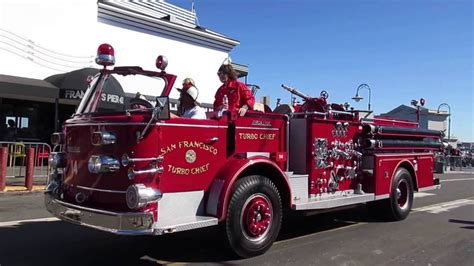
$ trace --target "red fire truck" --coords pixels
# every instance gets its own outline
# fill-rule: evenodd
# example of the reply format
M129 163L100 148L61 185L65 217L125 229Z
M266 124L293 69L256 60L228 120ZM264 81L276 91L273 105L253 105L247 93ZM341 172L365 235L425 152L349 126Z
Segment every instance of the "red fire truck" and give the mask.
M287 86L282 86L305 99L304 103L297 107L295 112L249 112L240 118L234 109L208 113L208 119L170 118L169 95L177 76L165 72L167 59L160 55L156 61L157 71L150 71L137 67L114 67L114 50L109 44L99 46L96 62L104 67L98 75L90 79L90 85L75 113L64 125L62 132L53 134L52 141L57 146L50 158L52 172L45 193L45 205L49 212L65 221L118 234L137 235L159 235L223 224L229 245L236 254L242 257L256 256L269 249L279 233L284 209L306 212L327 211L351 205L366 203L374 206L393 220L405 220L413 204L413 192L438 188L439 182L433 175L434 158L433 151L441 149L440 132L419 128L415 122L379 118L363 119L357 111L350 110L339 104L329 104L327 91L315 98L308 97ZM117 101L107 101L104 92L107 86L118 81L123 87L123 94ZM140 82L129 82L126 78L141 78Z

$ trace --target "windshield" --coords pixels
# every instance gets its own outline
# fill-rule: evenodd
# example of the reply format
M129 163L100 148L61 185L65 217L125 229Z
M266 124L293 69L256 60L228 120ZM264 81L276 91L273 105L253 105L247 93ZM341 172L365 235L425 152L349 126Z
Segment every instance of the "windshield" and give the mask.
M94 77L90 83L90 85L77 109L76 114L91 113L100 113L123 112L127 110L153 108L156 104L156 97L159 96L165 87L166 83L164 79L160 77L136 74L130 75L120 75L113 73L107 73L105 74L99 74Z

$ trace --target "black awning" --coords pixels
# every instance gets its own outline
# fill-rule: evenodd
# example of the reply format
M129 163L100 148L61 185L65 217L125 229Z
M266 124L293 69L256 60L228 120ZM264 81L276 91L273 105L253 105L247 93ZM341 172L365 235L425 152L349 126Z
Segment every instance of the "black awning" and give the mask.
M100 70L95 68L85 68L61 74L57 74L46 78L45 81L49 82L53 84L59 88L59 98L64 99L81 100L83 97L85 92L89 85L88 78L90 76L94 76L99 73ZM113 77L111 75L104 89L104 94L103 101L115 103L118 99L122 99L122 103L123 101L124 93L123 89L118 81Z
M27 78L15 76L5 75L0 74L0 97L16 99L28 99L40 101L46 101L50 102L57 98L59 94L59 88L47 81L38 79Z

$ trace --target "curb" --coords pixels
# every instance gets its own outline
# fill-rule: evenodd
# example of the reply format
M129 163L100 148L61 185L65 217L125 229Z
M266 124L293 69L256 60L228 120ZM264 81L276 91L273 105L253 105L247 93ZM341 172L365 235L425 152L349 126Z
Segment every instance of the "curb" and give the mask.
M0 191L0 197L14 196L29 195L33 194L42 193L44 192L45 186L43 185L39 186L35 185L31 191L26 189L26 187L22 186L6 186L5 190L4 191Z
M444 174L474 174L474 171L446 171L448 172L444 172Z

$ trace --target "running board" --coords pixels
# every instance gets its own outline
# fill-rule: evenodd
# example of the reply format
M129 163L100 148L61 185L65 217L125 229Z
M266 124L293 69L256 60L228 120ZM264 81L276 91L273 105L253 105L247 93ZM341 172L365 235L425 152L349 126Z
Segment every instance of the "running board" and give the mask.
M218 224L218 219L214 217L206 216L192 216L190 217L182 217L175 219L169 219L162 221L155 222L153 226L154 234L159 235L170 233L172 233L206 227L213 226Z
M293 200L292 209L297 210L318 210L334 208L344 206L372 201L374 200L375 196L373 193L367 193L363 194L359 194L339 195L334 197L318 198L319 197L313 198L297 200Z

